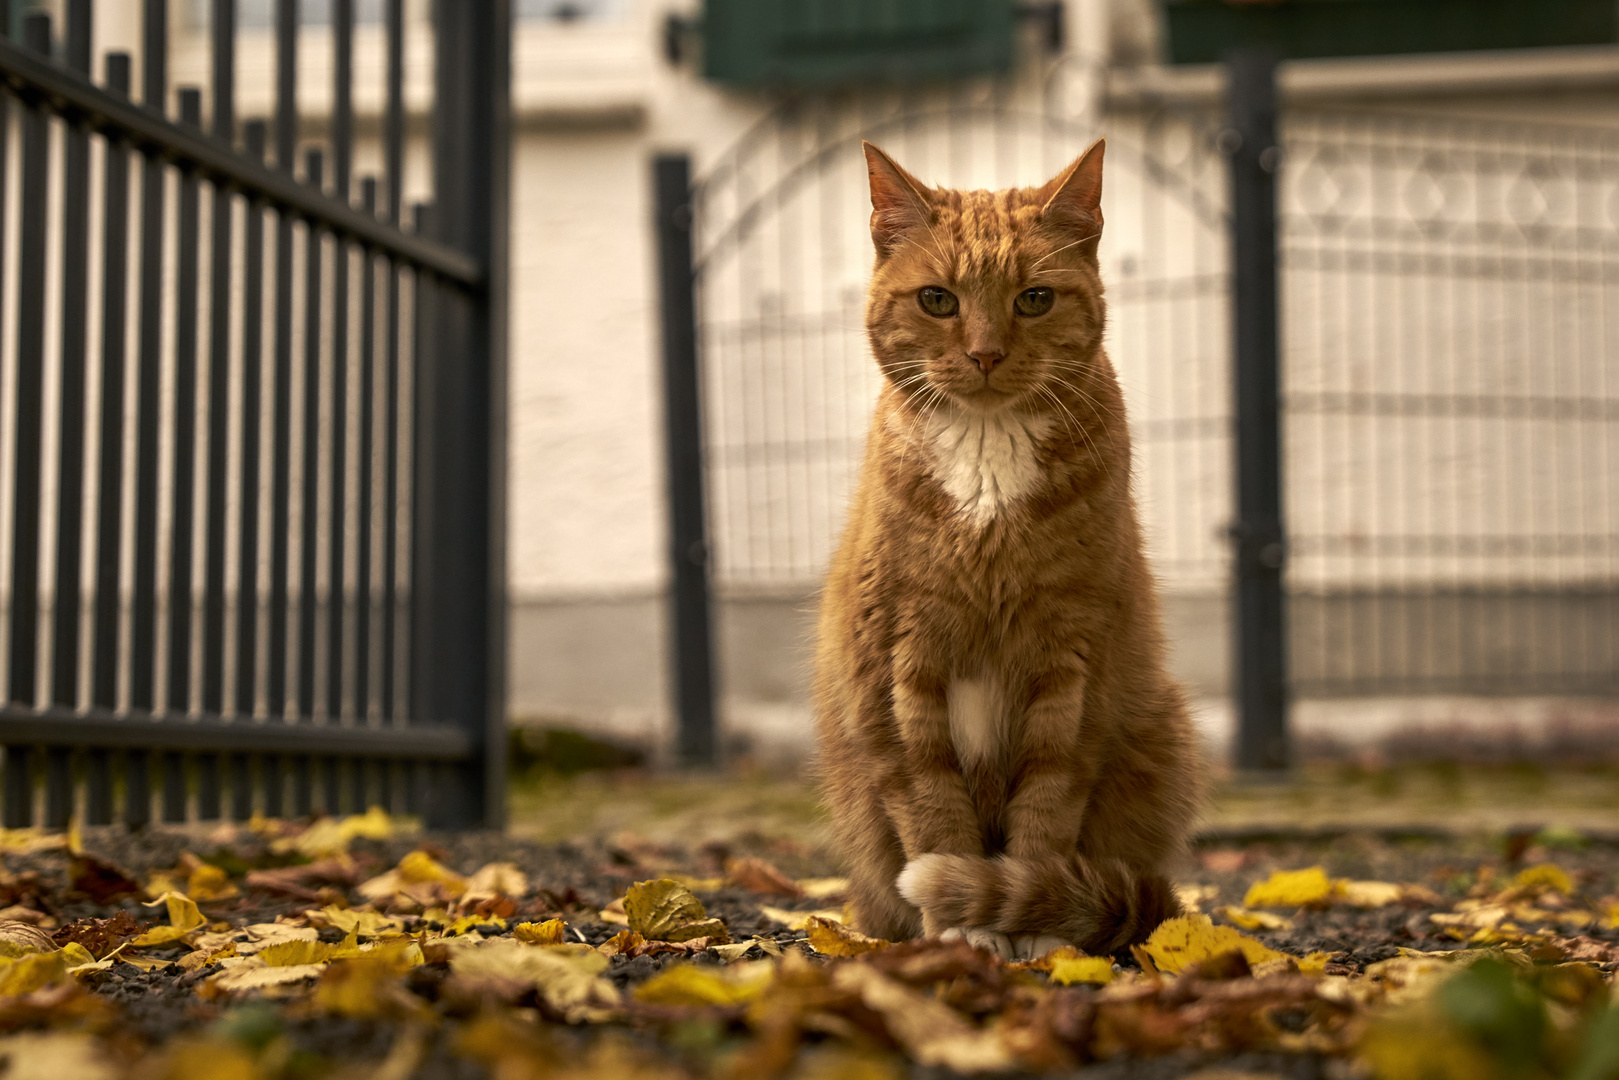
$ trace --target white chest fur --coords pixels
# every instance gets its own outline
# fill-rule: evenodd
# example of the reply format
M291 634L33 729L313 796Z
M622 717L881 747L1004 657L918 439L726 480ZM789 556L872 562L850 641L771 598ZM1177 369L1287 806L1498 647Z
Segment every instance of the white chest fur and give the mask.
M1050 431L1051 421L1043 416L1024 416L1005 410L985 414L962 410L936 416L931 422L934 475L966 516L981 526L1033 491L1041 475L1039 445Z
M1004 744L1006 721L1004 696L999 679L989 675L971 679L957 677L952 680L947 689L947 709L952 742L961 763L970 766L983 765L998 757Z

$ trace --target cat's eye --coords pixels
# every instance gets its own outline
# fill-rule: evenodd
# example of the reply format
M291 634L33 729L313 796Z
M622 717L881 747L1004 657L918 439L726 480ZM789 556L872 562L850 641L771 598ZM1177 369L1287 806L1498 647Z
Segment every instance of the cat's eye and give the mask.
M923 310L934 317L945 318L956 314L959 308L958 298L946 289L934 286L921 288L918 294L919 303Z
M1045 287L1033 287L1020 292L1013 303L1018 314L1026 316L1038 316L1049 312L1054 304L1055 296L1053 289Z

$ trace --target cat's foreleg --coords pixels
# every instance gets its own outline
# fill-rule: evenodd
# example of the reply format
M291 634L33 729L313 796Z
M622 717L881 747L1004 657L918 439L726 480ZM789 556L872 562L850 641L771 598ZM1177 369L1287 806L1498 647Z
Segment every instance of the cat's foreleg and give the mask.
M947 702L941 679L937 686L897 680L893 692L893 712L898 745L893 748L883 786L885 810L893 823L908 862L929 854L983 856L982 830L950 736ZM967 930L939 919L925 907L921 908L924 935L936 936L950 929Z
M1036 680L1037 692L1026 711L1026 719L1014 764L1014 787L1006 810L1006 854L1013 859L1035 859L1074 853L1097 776L1096 747L1086 754L1083 736L1086 677L1082 662L1075 656Z

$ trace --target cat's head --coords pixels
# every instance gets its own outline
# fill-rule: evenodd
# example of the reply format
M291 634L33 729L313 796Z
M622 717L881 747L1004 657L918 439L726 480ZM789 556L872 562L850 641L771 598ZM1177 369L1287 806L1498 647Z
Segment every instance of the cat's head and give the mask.
M929 188L871 143L864 144L872 201L871 231L877 254L867 307L867 328L876 358L894 387L920 402L939 398L968 409L990 411L1010 407L1043 412L1061 406L1049 394L1063 383L1080 382L1102 336L1105 312L1096 253L1103 223L1100 208L1104 143L1099 141L1043 187L996 191Z

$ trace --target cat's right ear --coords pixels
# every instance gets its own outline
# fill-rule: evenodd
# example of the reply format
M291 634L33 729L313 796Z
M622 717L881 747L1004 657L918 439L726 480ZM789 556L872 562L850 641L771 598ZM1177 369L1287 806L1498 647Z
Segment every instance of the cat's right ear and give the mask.
M879 256L886 259L906 231L926 225L931 215L930 189L902 168L888 155L871 143L862 141L867 164L872 205L871 234Z

